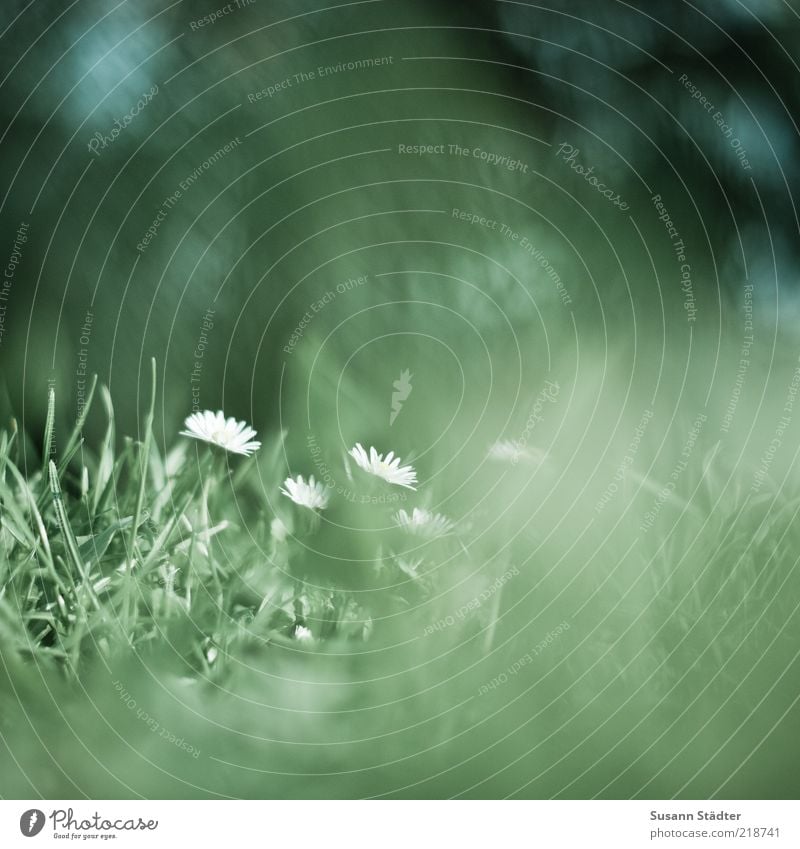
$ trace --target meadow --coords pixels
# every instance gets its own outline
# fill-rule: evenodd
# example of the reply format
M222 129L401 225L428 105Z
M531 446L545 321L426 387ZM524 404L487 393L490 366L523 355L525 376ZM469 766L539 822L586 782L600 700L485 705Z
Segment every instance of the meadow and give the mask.
M112 6L96 0L60 7L9 0L1 12L0 233L0 796L8 798L792 798L798 789L800 340L797 301L800 86L795 86L800 20L788 4L583 2L257 0L216 10L150 0Z
M354 796L781 797L793 794L792 714L796 700L798 597L796 448L783 446L784 463L767 476L740 461L744 445L711 439L697 419L684 416L665 428L651 415L618 427L609 463L539 444L506 441L457 452L458 464L443 462L447 449L416 461L417 490L390 481L325 446L308 455L297 504L286 492L288 432L263 434L261 448L242 457L213 442L174 434L164 451L153 434L152 406L144 415L140 439L117 440L108 391L95 383L83 412L106 420L106 437L97 447L84 443L80 420L68 435L47 430L35 464L22 432L4 430L2 437L1 617L3 738L8 765L0 781L3 796L88 797L350 797ZM310 473L330 479L309 490Z

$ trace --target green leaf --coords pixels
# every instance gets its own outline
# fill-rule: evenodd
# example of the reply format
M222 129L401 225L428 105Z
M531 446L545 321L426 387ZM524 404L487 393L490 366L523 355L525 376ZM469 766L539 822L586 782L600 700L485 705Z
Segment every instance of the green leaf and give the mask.
M47 475L47 467L50 460L53 447L55 416L55 393L53 388L51 387L48 394L48 403L42 450L42 479L45 480Z
M108 424L101 448L94 485L94 496L92 504L92 511L94 515L103 503L112 480L115 463L114 452L115 437L113 404L107 388L104 385L101 389L101 398L107 414Z
M114 537L117 533L130 527L134 518L130 516L114 521L110 526L99 533L91 536L79 545L79 553L84 562L93 559L98 562L105 553ZM142 522L146 519L145 515L142 519Z

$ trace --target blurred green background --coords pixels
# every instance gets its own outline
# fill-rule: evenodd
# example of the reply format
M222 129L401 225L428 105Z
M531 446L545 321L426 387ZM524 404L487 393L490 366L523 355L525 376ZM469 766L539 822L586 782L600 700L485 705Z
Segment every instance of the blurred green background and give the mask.
M192 409L219 409L253 424L265 444L256 463L215 495L212 519L232 523L197 562L175 547L162 560L205 585L222 573L225 593L199 592L183 613L170 612L162 575L137 583L139 625L123 639L90 629L75 642L80 660L70 673L36 635L48 595L34 592L39 548L24 563L9 522L14 478L5 472L0 597L0 794L7 797L792 797L798 780L797 366L798 14L787 3L709 2L654 8L648 3L584 2L235 2L220 6L146 1L121 5L6 2L0 16L3 49L0 228L5 268L1 346L3 428L16 436L13 459L39 499L48 387L55 388L55 459L84 403L90 374L110 389L118 457L143 438L150 358L158 365L153 452L165 455ZM395 451L418 470L420 492L393 490L391 504L349 503L345 453L355 442ZM108 416L96 401L83 427L85 447L63 471L72 522L83 522L82 466L93 487ZM325 475L335 496L312 534L277 492L284 474ZM457 533L425 545L398 534L390 513L418 505L455 520ZM115 518L132 515L134 474L117 478ZM118 539L95 567L112 580L127 555ZM153 470L145 500L154 536L158 530L159 476ZM498 441L517 445L517 462L487 456ZM261 600L281 594L275 620L261 622ZM293 532L286 547L269 527L278 516ZM311 626L313 645L289 639L300 621ZM392 397L403 371L411 376L398 412ZM553 399L540 401L548 380L559 386ZM56 540L61 526L43 510Z

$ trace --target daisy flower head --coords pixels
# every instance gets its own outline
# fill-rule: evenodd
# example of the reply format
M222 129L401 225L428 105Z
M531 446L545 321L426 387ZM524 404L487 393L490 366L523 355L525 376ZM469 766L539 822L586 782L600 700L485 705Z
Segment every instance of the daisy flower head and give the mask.
M294 638L299 641L304 642L313 641L313 635L310 629L306 627L301 625L297 625L294 632Z
M410 515L405 509L399 510L393 517L394 522L401 528L409 533L426 538L431 539L446 535L452 531L455 526L451 521L441 514L414 507Z
M184 424L186 430L180 431L181 435L200 440L224 449L226 452L249 456L261 447L261 442L253 440L257 433L243 421L238 421L232 417L226 418L221 410L215 413L207 410L202 412L196 412L187 417Z
M316 481L312 474L307 483L300 474L295 479L287 477L280 491L298 505L313 510L325 509L328 505L329 495L324 484Z
M366 472L382 479L391 484L402 486L409 489L415 490L417 481L416 472L411 465L400 466L401 460L390 451L385 457L377 452L375 448L371 447L368 454L360 443L356 444L349 452L359 467Z

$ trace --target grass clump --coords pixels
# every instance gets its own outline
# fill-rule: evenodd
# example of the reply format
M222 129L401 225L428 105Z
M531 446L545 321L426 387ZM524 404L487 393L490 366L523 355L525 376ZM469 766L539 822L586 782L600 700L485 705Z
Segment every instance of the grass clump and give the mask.
M108 662L122 651L146 652L149 645L172 645L186 674L206 675L223 666L225 655L250 641L287 641L316 632L322 638L362 636L369 623L351 594L328 587L305 585L288 570L293 518L289 510L266 510L253 482L260 470L277 471L281 439L260 468L256 456L236 462L215 446L181 440L164 454L155 445L152 434L155 400L154 382L141 443L127 439L117 451L113 408L106 389L100 391L107 419L107 434L96 453L84 445L79 433L93 395L68 439L59 465L52 459L54 394L51 390L40 468L27 478L18 466L18 434L0 435L0 589L5 621L14 637L10 647L23 660L55 661L66 676L78 676L100 657Z
M750 470L712 436L697 438L694 457L661 498L694 417L678 421L671 436L649 429L614 498L600 498L620 466L614 447L588 487L580 453L536 443L511 453L506 443L464 448L470 462L390 456L359 446L334 458L320 436L311 453L294 452L284 431L258 442L244 424L208 413L163 448L153 434L155 394L152 390L140 441L118 439L109 393L97 387L106 433L95 449L82 441L87 407L58 455L52 415L34 463L16 431L0 432L0 744L9 767L0 778L1 795L60 797L339 797L370 796L777 797L793 785L800 607L797 559L799 494L791 480L765 480L755 494Z

